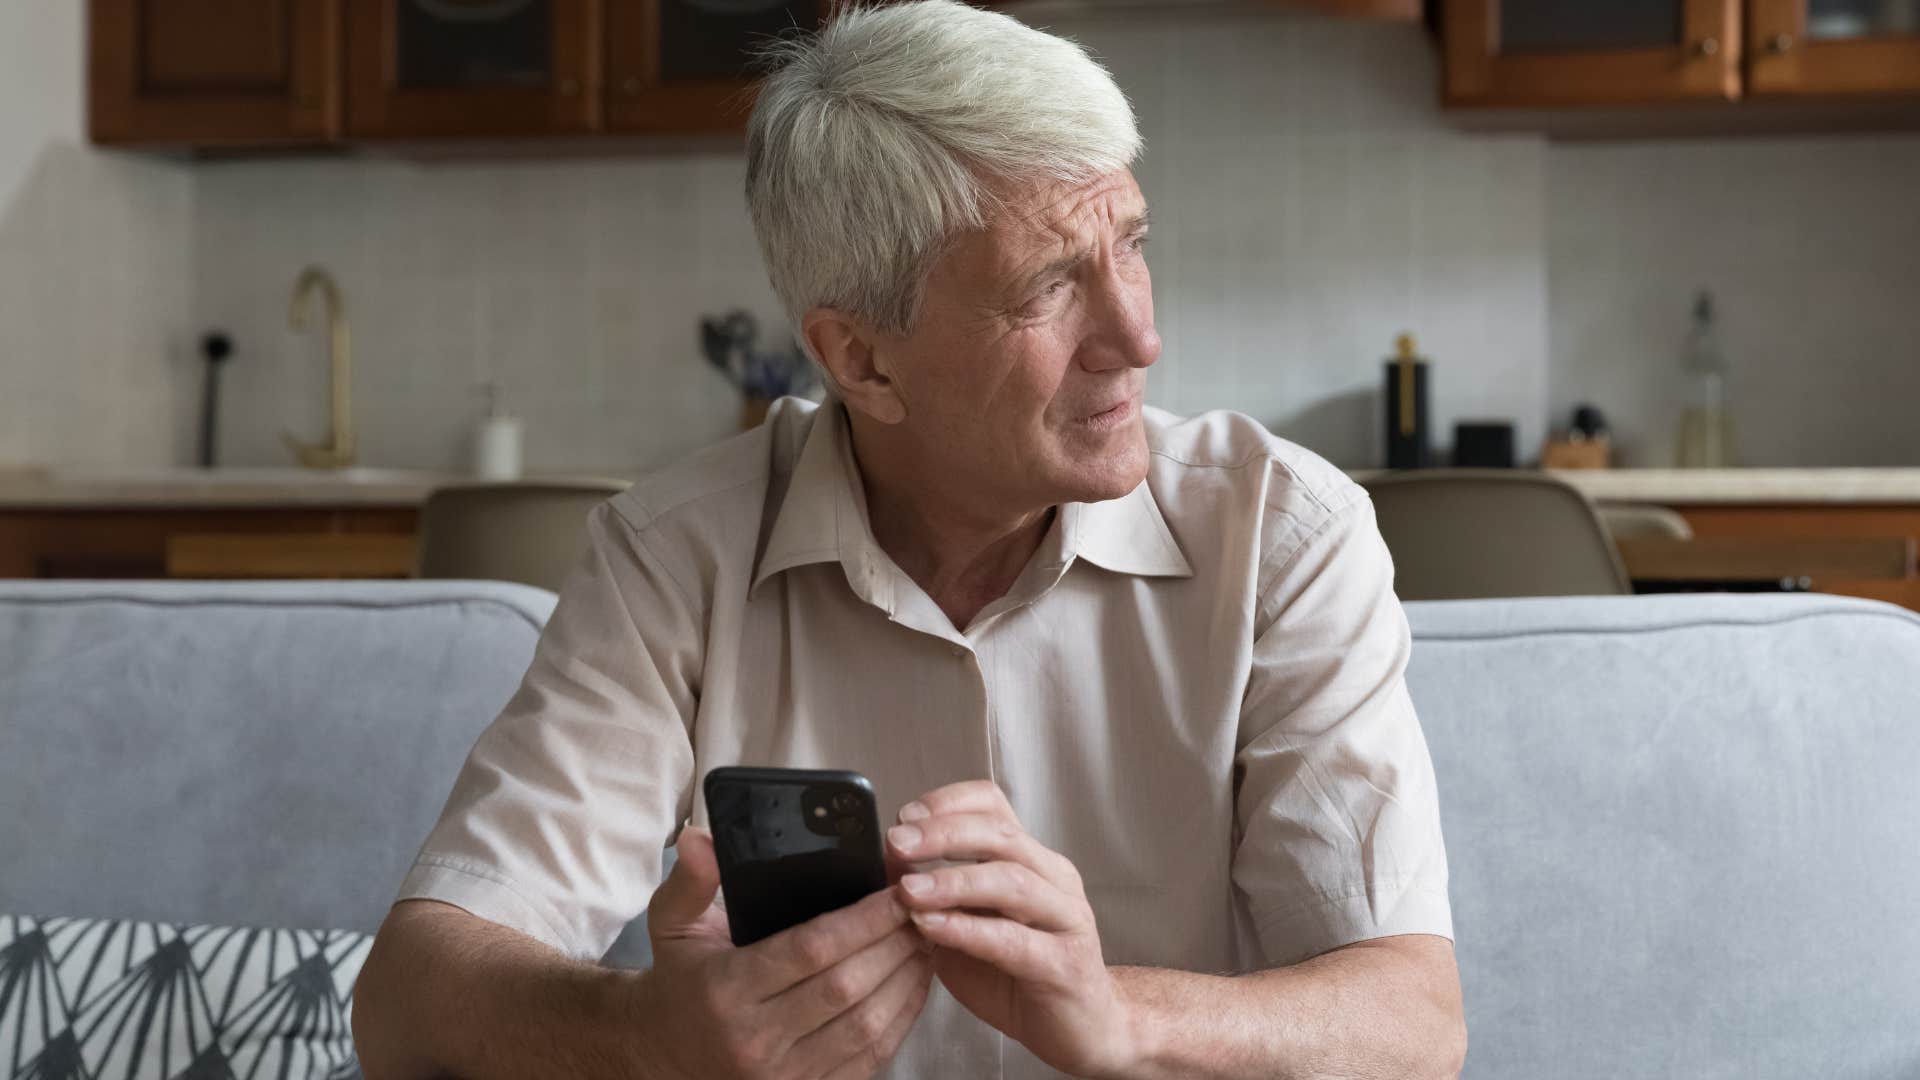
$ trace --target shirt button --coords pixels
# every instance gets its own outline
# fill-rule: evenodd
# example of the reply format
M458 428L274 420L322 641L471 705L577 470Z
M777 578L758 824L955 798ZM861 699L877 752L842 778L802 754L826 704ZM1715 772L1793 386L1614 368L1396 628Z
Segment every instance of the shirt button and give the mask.
M964 646L956 644L950 646L950 651L954 657L959 657L965 655L967 650Z

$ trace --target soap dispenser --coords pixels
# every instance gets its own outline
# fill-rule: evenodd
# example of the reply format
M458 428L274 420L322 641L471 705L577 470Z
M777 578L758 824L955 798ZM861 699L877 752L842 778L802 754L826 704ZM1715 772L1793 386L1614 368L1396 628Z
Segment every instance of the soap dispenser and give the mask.
M487 412L474 433L472 471L478 479L496 481L517 480L521 474L522 428L520 419L507 414L503 406L500 386L495 380L480 384L479 390L487 399Z

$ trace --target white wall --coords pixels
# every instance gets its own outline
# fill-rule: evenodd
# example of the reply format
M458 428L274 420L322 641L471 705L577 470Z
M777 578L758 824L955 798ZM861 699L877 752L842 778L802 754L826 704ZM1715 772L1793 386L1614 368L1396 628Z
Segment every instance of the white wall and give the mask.
M1183 413L1222 407L1245 411L1345 466L1379 464L1383 458L1379 393L1383 362L1398 331L1412 330L1433 362L1436 442L1448 445L1454 420L1486 417L1516 419L1523 449L1540 439L1546 398L1544 142L1536 137L1465 135L1440 123L1437 106L1437 57L1418 27L1282 15L1215 15L1176 10L1158 16L1112 16L1054 23L1104 56L1139 110L1148 151L1138 172L1154 209L1156 238L1150 252L1166 356L1155 370L1158 401Z
M1738 461L1751 465L1920 465L1920 136L1916 135L1865 135L1556 146L1549 154L1549 231L1553 409L1561 415L1588 398L1607 411L1626 461L1642 465L1670 464L1680 403L1686 388L1678 362L1694 291L1705 286L1717 297L1722 347L1733 369L1729 382Z
M1379 365L1399 330L1413 329L1436 362L1436 421L1484 415L1518 418L1526 445L1538 439L1546 398L1544 143L1533 137L1460 136L1436 122L1433 54L1420 30L1289 16L1228 16L1185 11L1165 16L1100 16L1052 23L1105 55L1139 110L1148 150L1139 174L1157 218L1151 258L1165 357L1152 376L1152 400L1179 411L1236 407L1348 465L1376 462ZM317 338L295 338L285 328L285 294L303 263L318 260L339 274L353 314L363 459L380 464L459 468L477 380L497 376L527 423L527 464L537 468L637 467L658 462L732 431L737 406L728 386L699 363L694 316L744 304L777 329L780 311L765 281L741 196L744 166L737 150L608 160L445 164L359 159L202 165L197 175L195 320L234 331L232 461L282 463L281 427L317 438L324 428L325 357Z
M84 141L84 5L70 0L7 0L0 4L0 465L36 462L153 464L191 456L193 401L198 385L187 321L190 313L192 173L185 165L91 150Z

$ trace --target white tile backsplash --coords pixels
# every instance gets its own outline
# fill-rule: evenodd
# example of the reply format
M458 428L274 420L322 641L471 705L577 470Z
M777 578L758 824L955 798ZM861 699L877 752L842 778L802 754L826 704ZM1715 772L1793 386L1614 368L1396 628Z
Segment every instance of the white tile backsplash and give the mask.
M1731 366L1729 397L1739 463L1760 466L1914 465L1920 458L1920 135L1835 136L1556 146L1549 155L1549 230L1553 413L1564 417L1578 401L1591 401L1607 412L1627 463L1656 466L1672 463L1675 427L1687 385L1678 365L1695 290L1709 287L1717 299L1722 347Z
M185 166L95 153L69 143L47 141L0 211L0 464L53 462L91 464L185 460L194 452L191 401L199 386L187 316L190 310L191 180Z
M525 421L527 465L536 469L638 468L700 445L732 430L735 418L724 382L698 365L695 314L745 303L778 331L778 313L746 231L744 251L713 252L702 234L717 234L719 247L740 248L739 230L697 220L704 188L724 182L739 202L738 154L705 155L528 162L417 162L376 158L207 164L199 169L197 304L200 320L232 331L253 377L235 384L244 417L307 415L315 438L324 430L325 354L285 330L285 291L306 261L327 264L347 294L355 348L356 416L364 459L375 464L456 469L467 465L470 425L482 410L479 384L498 380L508 408ZM275 435L235 430L235 462L266 464L285 460ZM666 388L693 381L717 383L700 411L691 412Z

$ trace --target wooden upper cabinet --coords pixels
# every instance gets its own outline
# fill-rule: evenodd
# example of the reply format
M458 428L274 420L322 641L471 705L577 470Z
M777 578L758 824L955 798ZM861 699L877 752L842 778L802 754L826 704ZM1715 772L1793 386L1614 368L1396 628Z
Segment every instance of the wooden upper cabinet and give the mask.
M783 33L815 29L828 13L829 0L604 0L607 53L607 129L628 132L719 132L743 130L752 106L753 53Z
M1829 97L1865 98L1892 95L1920 95L1920 0L1749 0L1748 41L1748 90L1758 96Z
M508 136L588 132L600 125L600 0L347 0L347 134L354 138L461 136Z
M89 50L89 128L95 142L121 144L259 145L323 142L339 135L341 115L341 33L339 0L91 0Z
M1448 105L1533 106L1729 101L1740 97L1740 0L1444 0L1442 26L1446 53L1445 99Z
M756 53L781 35L814 30L843 0L90 0L90 130L99 142L191 146L328 144L442 137L481 139L597 133L724 133L741 131L751 110ZM1499 93L1535 87L1527 50L1500 45L1500 0L1477 0L1448 15L1484 46L1458 77ZM1333 15L1415 20L1424 0L1292 0ZM1622 72L1650 65L1603 55L1594 59ZM1685 84L1708 82L1712 67L1689 63ZM1689 27L1713 3L1687 0ZM1666 59L1678 49L1670 45L1642 51ZM1585 0L1561 0L1577 10Z
M1425 0L1296 0L1299 6L1331 16L1390 21L1420 21L1423 17Z

